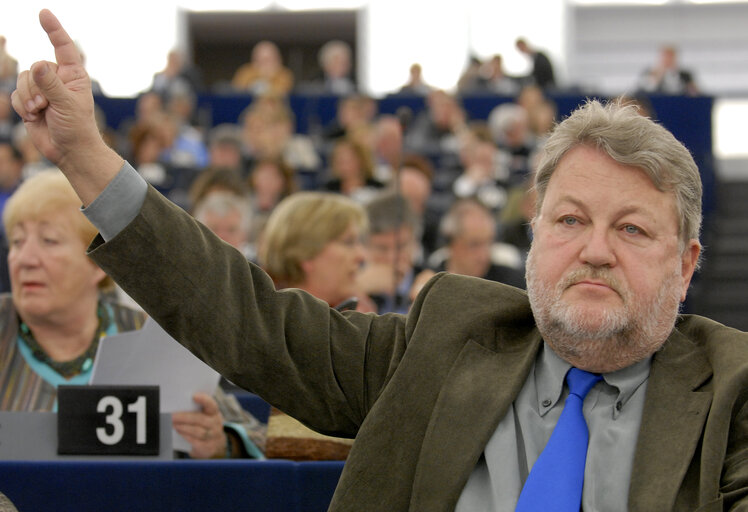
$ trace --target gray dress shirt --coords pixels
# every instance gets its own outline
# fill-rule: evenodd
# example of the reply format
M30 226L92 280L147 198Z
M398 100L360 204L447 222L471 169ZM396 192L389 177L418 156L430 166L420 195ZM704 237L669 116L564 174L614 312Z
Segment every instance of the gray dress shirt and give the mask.
M489 441L466 485L456 507L457 512L513 511L527 475L547 442L563 408L568 391L564 383L565 374L572 365L558 357L545 342L533 368L515 401ZM584 401L583 411L590 433L590 438L585 473L582 506L585 511L626 511L628 492L638 431L641 420L651 359L648 358L627 368L603 375L604 380L595 385Z
M564 385L564 377L571 365L559 357L544 343L533 368L512 406L493 434L466 485L456 507L457 512L513 511L527 475L548 440L561 412L568 391ZM584 400L583 411L590 433L582 505L585 511L626 511L633 459L643 409L651 357L627 368L603 375L604 380L596 384ZM110 240L136 217L145 199L147 184L129 164L125 163L117 175L107 187L83 212L97 228L105 240Z

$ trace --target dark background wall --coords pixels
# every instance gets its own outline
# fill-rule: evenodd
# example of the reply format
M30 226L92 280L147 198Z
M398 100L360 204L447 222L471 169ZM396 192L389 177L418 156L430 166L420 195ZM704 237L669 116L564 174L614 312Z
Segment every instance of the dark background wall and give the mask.
M356 76L355 66L357 23L357 11L320 11L221 12L186 12L186 34L189 50L197 67L202 71L206 86L212 90L219 89L230 81L236 69L250 59L252 47L258 42L265 39L275 42L280 48L285 65L292 70L297 82L316 78L319 74L317 54L322 44L333 39L339 39L347 42L352 47L354 67L352 76Z

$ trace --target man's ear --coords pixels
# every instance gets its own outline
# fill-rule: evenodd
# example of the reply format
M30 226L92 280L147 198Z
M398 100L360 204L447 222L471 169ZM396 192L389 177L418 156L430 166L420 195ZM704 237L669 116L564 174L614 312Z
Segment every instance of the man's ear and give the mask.
M683 281L683 287L681 295L681 302L685 301L690 282L697 267L701 250L701 246L698 240L692 238L688 243L681 256L681 274Z

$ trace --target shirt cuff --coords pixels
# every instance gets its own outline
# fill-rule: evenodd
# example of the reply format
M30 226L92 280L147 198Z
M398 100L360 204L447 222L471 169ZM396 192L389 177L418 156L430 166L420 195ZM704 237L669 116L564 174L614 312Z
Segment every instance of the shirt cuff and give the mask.
M89 206L80 210L99 231L105 241L111 240L131 222L139 213L145 199L148 187L147 183L129 163L125 162L116 176Z

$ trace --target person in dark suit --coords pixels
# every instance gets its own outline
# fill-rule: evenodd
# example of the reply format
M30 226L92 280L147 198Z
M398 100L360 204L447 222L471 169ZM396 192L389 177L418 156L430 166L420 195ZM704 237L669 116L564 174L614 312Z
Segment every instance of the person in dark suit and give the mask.
M658 64L648 68L642 72L639 78L639 89L645 93L695 96L699 94L699 89L691 71L681 67L678 62L678 53L676 47L669 45L665 45L660 50L660 56Z
M531 78L533 83L544 89L551 89L556 87L554 70L551 61L545 53L530 46L528 42L523 38L518 38L515 43L517 49L531 59L533 67L529 78Z
M128 164L103 143L93 121L91 88L72 41L55 17L45 9L39 17L56 51L57 64L41 61L21 73L12 103L41 152L64 171L100 232L90 248L90 256L179 341L235 383L258 392L264 399L322 433L356 438L332 502L331 510L443 510L514 509L520 491L559 417L566 391L564 376L571 366L600 375L582 407L590 435L579 508L590 510L741 510L748 506L748 335L702 317L677 313L700 257L701 185L697 167L689 153L668 131L627 107L590 101L560 124L548 140L536 177L538 199L527 273L528 293L499 283L440 272L424 286L407 315L340 313L301 290L276 291L269 277L147 185Z

